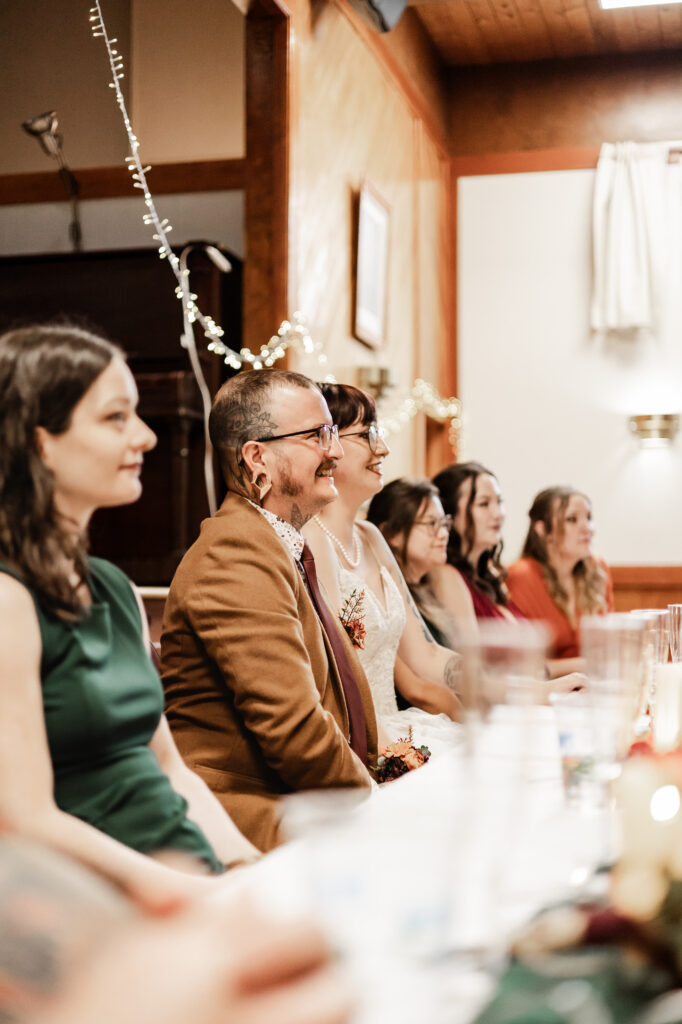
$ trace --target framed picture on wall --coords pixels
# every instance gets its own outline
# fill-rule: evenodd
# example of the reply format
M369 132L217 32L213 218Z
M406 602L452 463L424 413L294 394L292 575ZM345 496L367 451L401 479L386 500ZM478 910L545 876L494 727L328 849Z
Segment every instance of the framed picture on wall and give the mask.
M359 340L374 348L380 347L386 341L386 322L390 213L390 206L369 182L365 182L360 191L358 202L355 290L354 333Z

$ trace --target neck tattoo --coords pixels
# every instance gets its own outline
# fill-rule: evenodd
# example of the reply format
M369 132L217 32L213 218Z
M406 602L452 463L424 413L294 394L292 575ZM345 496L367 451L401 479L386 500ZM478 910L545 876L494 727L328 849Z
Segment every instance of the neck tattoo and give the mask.
M352 526L353 552L352 558L341 542L321 520L316 514L313 518L319 527L328 537L338 549L349 566L353 570L357 568L360 562L361 551L360 544L355 529L355 525Z

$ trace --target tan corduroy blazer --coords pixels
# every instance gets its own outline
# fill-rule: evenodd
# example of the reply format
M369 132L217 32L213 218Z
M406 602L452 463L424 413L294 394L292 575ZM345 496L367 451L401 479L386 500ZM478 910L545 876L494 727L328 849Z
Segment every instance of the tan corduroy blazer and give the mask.
M215 516L202 522L200 536L184 557L172 582L164 616L161 651L167 714L178 747L187 764L206 782L244 834L259 848L267 851L279 842L277 797L293 791L330 787L370 787L370 776L347 742L349 722L342 686L332 651L299 571L287 549L263 515L245 499L230 492ZM369 686L345 630L338 626L357 678L366 719L369 763L374 765L377 754L376 720Z

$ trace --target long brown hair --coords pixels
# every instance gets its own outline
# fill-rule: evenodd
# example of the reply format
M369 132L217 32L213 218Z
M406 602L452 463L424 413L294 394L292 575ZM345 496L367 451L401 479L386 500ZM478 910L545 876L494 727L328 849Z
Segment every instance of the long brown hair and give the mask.
M471 511L476 497L478 477L485 475L495 478L495 474L479 463L473 461L449 465L432 479L438 489L445 513L455 517L462 489L467 481L471 480L471 489L465 511L465 529L462 537L453 525L450 533L447 552L448 562L470 580L472 584L498 604L506 605L510 599L504 584L506 572L501 563L502 543L490 550L483 552L474 567L467 557L475 542L475 527Z
M87 538L75 536L57 513L54 502L55 478L41 458L36 437L36 427L41 426L55 436L68 430L74 408L92 384L121 350L106 340L76 326L47 324L9 331L0 337L0 542L0 558L17 570L35 592L40 606L50 614L73 619L83 610L76 591L87 574ZM74 566L77 580L74 584L65 569L70 563Z
M529 512L530 524L523 548L522 555L536 560L541 566L550 597L571 622L575 625L575 616L568 594L562 585L550 561L547 546L547 536L554 533L560 541L564 531L564 515L571 497L579 495L590 504L588 497L574 488L564 486L554 486L537 493ZM572 572L574 578L577 608L583 614L592 614L606 611L607 575L601 566L591 555L577 563ZM544 523L544 533L539 532L535 526L539 523Z
M408 587L419 610L426 620L435 626L450 646L454 640L454 624L448 612L436 597L427 580L410 581L407 560L407 548L410 533L425 502L440 498L436 486L426 479L398 478L388 484L372 498L367 511L367 520L379 528L390 547L402 572Z

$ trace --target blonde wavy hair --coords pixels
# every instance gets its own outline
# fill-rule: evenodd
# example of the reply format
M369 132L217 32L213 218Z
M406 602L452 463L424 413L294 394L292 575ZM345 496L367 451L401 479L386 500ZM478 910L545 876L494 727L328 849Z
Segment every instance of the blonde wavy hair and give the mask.
M590 505L589 498L581 492L569 487L555 486L541 491L535 498L529 511L530 524L522 552L522 556L534 558L541 566L550 597L571 623L575 626L575 616L568 594L561 584L549 558L546 538L553 533L560 542L564 532L564 517L570 498L580 494ZM591 555L577 563L573 570L577 606L580 614L596 614L608 611L606 597L608 581L606 572L596 559ZM544 534L538 531L535 526L542 521L544 525Z

